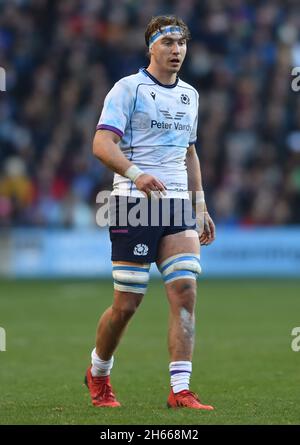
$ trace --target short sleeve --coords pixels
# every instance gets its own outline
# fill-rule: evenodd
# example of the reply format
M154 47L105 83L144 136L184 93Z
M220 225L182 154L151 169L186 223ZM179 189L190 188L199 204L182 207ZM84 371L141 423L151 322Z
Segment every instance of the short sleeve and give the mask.
M130 87L127 82L120 80L122 81L117 82L107 95L105 99L104 104L101 115L99 121L97 125L97 130L109 130L114 132L121 137L124 135L126 127L130 119L132 113L133 107L133 96Z

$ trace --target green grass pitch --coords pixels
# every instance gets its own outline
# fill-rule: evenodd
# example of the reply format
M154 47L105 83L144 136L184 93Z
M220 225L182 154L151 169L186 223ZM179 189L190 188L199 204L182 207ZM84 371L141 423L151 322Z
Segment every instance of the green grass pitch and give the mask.
M169 388L167 341L168 306L161 281L152 281L143 302L129 327L115 356L115 364L112 374L112 383L123 408L117 409L99 409L92 407L83 379L90 357L98 317L111 302L112 284L108 281L1 281L0 286L0 324L6 331L7 340L6 351L0 353L0 424L66 424L131 425L135 424L184 425L217 424L300 424L300 352L293 352L291 345L293 328L300 325L299 281L285 280L199 280L197 308L196 342L193 363L191 389L199 394L204 402L213 404L216 410L212 412L167 409L166 404Z

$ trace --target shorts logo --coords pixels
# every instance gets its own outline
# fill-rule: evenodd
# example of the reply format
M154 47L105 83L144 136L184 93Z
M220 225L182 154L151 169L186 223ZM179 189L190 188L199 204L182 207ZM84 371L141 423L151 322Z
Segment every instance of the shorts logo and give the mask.
M147 255L149 249L147 245L143 244L137 244L134 248L134 252L133 250L134 255L143 256Z
M186 94L181 94L181 102L184 104L189 105L190 103L190 99L188 95Z

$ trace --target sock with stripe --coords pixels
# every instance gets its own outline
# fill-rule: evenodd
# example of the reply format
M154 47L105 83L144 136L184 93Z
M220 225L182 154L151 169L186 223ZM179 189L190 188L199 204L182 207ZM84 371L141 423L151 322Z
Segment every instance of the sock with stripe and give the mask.
M175 394L181 391L185 390L189 390L189 386L190 378L192 370L192 362L188 361L176 361L170 363L169 367L171 384L172 389Z
M94 349L91 354L92 364L91 373L93 377L100 377L109 376L112 368L113 367L114 357L107 361L102 360L97 354L95 349Z

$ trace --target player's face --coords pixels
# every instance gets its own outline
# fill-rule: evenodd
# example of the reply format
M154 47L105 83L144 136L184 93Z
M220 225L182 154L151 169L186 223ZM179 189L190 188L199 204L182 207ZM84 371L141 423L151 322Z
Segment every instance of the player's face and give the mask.
M159 66L163 70L170 73L177 73L180 69L185 57L187 48L186 39L171 36L167 36L157 41L152 47L151 52L151 56Z

